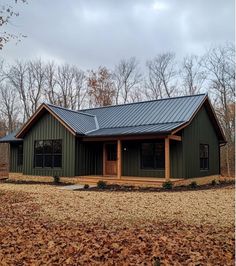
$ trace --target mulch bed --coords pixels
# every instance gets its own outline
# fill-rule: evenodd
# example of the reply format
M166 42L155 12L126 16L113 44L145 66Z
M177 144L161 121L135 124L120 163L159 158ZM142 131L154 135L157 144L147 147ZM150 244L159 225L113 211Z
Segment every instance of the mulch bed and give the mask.
M181 186L173 187L172 189L153 187L143 187L124 185L110 184L106 184L104 188L95 187L91 187L83 189L79 189L85 191L108 191L114 192L112 191L127 192L162 192L166 191L171 192L178 192L185 191L200 190L219 189L223 188L230 187L235 184L234 180L230 181L221 181L218 183L214 185L210 184L202 185L198 185L195 187L191 187L191 185L187 186ZM0 183L16 184L23 185L42 185L63 186L72 185L75 183L63 182L56 183L54 182L44 182L29 180L16 180L10 179L4 178L6 179L0 179Z
M75 183L63 182L56 183L52 181L53 182L47 182L41 181L43 182L38 181L28 180L20 180L19 178L19 180L4 178L5 179L0 179L0 183L14 184L19 185L44 185L61 186L72 185Z
M230 181L224 182L226 181L222 181L219 183L214 185L210 184L202 185L196 185L198 186L192 188L191 186L181 186L173 187L172 189L168 189L155 187L145 187L118 185L114 184L114 185L107 184L104 188L94 187L83 189L85 191L111 191L132 192L167 192L165 191L172 192L190 191L195 190L193 191L200 190L219 189L228 187L232 187L233 184L234 186L234 181Z

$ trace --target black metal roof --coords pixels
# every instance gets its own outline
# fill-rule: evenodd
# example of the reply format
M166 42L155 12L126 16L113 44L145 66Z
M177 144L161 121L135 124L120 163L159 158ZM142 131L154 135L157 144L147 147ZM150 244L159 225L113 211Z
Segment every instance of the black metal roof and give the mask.
M4 143L15 142L21 142L24 140L16 138L15 136L18 131L19 130L15 131L1 138L0 139L0 143Z
M146 125L154 125L170 123L181 123L188 122L194 113L204 100L206 98L206 94L199 94L199 95L170 98L127 104L110 106L83 110L80 112L92 114L96 116L98 122L99 128L111 128L126 127Z
M167 123L152 125L144 125L128 127L107 128L100 129L90 132L85 135L90 136L107 136L122 135L126 135L145 134L152 134L150 133L163 134L169 132L170 132L177 127L181 126L183 123L182 122L178 123Z
M86 134L86 132L90 132L90 131L98 129L98 127L95 115L80 112L64 108L49 104L46 105L58 116L67 124L78 134Z
M88 136L107 136L141 134L160 134L169 133L181 126L189 122L195 113L207 98L207 94L198 94L200 95L185 96L133 103L88 109L77 111L75 111L49 104L45 104L49 109L73 130L77 135ZM4 138L7 139L16 139L12 133L0 140L2 143Z

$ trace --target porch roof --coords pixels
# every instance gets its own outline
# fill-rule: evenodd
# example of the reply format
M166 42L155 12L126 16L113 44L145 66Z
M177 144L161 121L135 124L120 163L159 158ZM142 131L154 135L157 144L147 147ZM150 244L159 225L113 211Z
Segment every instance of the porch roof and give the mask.
M22 139L16 138L15 135L16 135L18 131L15 131L1 138L0 139L0 143L4 143L15 142L20 142L24 140Z
M184 122L179 122L175 123L166 123L150 125L145 125L129 127L110 128L106 128L95 130L85 135L89 137L103 136L107 136L124 135L146 134L150 134L154 133L159 134L166 134L170 132L174 129L184 124L182 123Z

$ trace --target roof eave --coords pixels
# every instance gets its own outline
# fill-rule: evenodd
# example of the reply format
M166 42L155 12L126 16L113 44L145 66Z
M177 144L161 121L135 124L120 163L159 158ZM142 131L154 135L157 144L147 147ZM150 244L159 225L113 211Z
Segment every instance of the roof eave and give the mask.
M74 135L76 135L76 133L74 129L72 128L63 120L54 112L53 111L47 104L43 103L42 103L36 111L28 120L23 126L20 130L16 135L15 137L18 138L23 138L28 131L31 127L37 118L41 115L42 115L44 109L45 110L47 111L64 126Z

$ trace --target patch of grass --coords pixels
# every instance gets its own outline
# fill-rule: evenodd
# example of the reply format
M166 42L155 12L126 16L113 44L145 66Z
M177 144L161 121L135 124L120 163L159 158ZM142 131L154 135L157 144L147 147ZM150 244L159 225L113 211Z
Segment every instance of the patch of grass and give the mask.
M192 181L189 186L190 186L190 188L194 189L198 187L196 186L198 186L196 181Z
M97 187L100 189L104 189L107 188L107 183L105 181L101 180L100 179L97 183Z
M165 182L163 183L162 187L167 190L171 190L173 187L173 183L170 181Z

